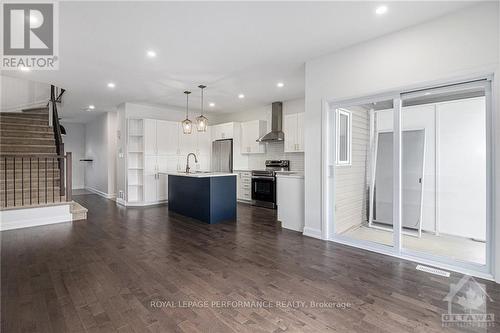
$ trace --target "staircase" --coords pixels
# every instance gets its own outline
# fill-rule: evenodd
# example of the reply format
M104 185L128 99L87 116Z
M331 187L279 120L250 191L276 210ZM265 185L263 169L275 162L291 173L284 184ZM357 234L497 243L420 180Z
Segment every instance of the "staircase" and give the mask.
M64 90L60 90L52 85L50 99L47 107L34 108L20 112L0 112L0 212L0 217L8 217L6 223L0 223L0 230L6 230L18 227L40 225L50 223L56 223L66 214L63 207L48 207L53 206L68 205L73 220L86 219L87 209L72 200L71 188L72 168L71 152L64 154L64 146L60 129L57 105L61 100ZM36 216L39 212L47 211L59 214L59 218L52 215ZM26 209L47 207L34 213L27 213ZM18 216L23 216L24 220L20 222ZM49 126L49 119L53 120Z
M66 201L64 192L61 196L61 173L59 167L59 159L57 155L53 129L49 125L49 115L48 108L41 108L22 112L0 113L0 208L37 205L62 202Z

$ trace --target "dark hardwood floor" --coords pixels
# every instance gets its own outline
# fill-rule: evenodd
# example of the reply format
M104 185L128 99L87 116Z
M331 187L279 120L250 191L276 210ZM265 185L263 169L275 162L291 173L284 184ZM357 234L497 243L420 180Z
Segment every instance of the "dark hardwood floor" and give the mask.
M447 312L447 304L444 300L451 282L456 283L462 276L454 273L450 279L416 271L414 263L328 242L305 237L298 233L281 229L272 210L238 204L238 223L207 225L169 213L166 206L127 209L94 195L80 195L74 199L89 209L88 220L1 232L1 318L2 332L214 332L320 332L327 331L352 332L442 332L441 315ZM496 314L496 326L487 329L491 332L498 332L500 327L500 286L492 282L479 280L494 302L488 302L488 312ZM346 308L319 308L311 305L333 306L333 302ZM457 328L446 328L450 331L466 330Z

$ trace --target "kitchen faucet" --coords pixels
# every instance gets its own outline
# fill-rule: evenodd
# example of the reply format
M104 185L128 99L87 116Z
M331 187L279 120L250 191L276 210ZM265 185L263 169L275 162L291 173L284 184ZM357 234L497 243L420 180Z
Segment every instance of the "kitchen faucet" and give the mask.
M189 164L189 158L192 154L193 157L194 155L195 163L199 163L198 162L196 155L194 153L190 153L187 155L186 166L186 173L189 173L190 169Z

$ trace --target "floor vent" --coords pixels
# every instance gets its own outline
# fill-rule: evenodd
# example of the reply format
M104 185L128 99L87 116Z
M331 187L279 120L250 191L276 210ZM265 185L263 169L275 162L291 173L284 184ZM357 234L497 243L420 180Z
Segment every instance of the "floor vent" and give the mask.
M450 277L450 273L446 271L445 271L430 267L427 266L417 265L416 269L422 271L433 274L446 277Z

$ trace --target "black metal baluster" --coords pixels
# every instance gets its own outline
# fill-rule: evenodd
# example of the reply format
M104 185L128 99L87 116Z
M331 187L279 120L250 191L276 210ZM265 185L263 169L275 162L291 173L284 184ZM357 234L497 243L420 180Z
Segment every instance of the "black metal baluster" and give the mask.
M55 163L55 159L53 159L52 164L52 175L53 179L52 180L53 190L52 188L53 192L53 202L55 202L55 166L54 168Z
M16 174L15 155L13 158L13 184L14 202L14 206L16 206Z
M4 157L4 195L5 207L7 207L7 157Z
M48 184L47 175L47 157L45 157L45 202L47 205L47 182Z
M37 199L39 205L40 203L40 159L41 158L37 157Z
M24 157L22 157L21 160L21 193L22 197L21 202L22 202L22 206L24 206Z
M30 178L30 183L29 181L30 187L30 205L32 205L32 159L30 156L29 161Z

